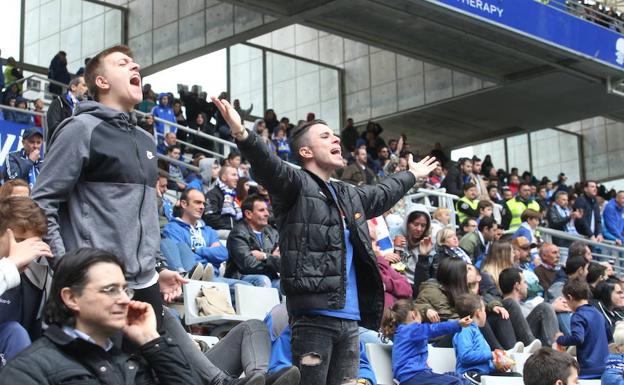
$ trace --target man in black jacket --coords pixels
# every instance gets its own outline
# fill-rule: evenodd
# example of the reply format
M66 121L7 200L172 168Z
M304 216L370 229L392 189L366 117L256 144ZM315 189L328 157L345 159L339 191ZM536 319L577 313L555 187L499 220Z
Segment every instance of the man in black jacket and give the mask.
M83 99L87 92L87 87L83 76L77 76L70 81L69 85L69 89L65 95L58 95L54 97L49 107L46 115L47 123L47 136L48 144L52 136L52 135L61 122L72 115L76 107Z
M548 227L557 230L565 232L574 235L578 235L574 221L583 217L583 213L582 209L571 210L568 206L568 193L565 191L559 191L555 194L553 205L548 209L547 216ZM568 247L570 241L553 237L553 243L560 247Z
M0 384L64 384L78 382L97 384L193 384L198 383L189 364L177 343L167 334L160 336L156 329L156 318L152 307L147 303L131 300L134 293L126 284L123 265L116 256L105 251L85 248L67 254L57 265L49 299L45 309L45 321L49 326L44 336L9 362L0 375ZM117 332L122 332L130 340L139 346L138 354L130 356L116 349L111 339Z
M250 195L242 204L243 220L235 224L227 239L228 259L226 267L225 277L243 280L257 286L279 288L279 280L280 256L278 244L279 237L277 231L268 224L269 212L267 204L264 198L258 195Z
M599 242L603 242L602 229L601 212L596 198L597 192L597 185L595 181L585 181L583 184L583 189L584 193L579 196L576 200L573 208L576 210L582 210L583 214L581 218L575 219L575 226L579 234L588 237L593 241Z
M448 167L448 174L442 182L441 187L446 189L447 193L456 195L460 197L463 196L463 187L465 183L469 183L470 181L472 170L472 161L468 158L460 158L456 165L452 165Z
M301 385L337 384L354 383L358 369L358 320L364 326L377 331L383 310L384 290L369 234L367 219L381 215L395 204L415 183L417 177L423 177L433 170L435 159L427 157L417 164L409 158L409 171L396 173L374 186L353 186L340 182L330 182L330 176L337 169L343 167L340 140L323 121L313 120L298 127L291 135L291 149L304 168L297 171L271 153L258 135L245 129L240 123L240 118L229 102L212 97L213 101L228 124L242 154L250 162L255 180L267 188L271 196L280 235L281 267L281 288L288 299L287 303L292 329L292 363L301 370Z

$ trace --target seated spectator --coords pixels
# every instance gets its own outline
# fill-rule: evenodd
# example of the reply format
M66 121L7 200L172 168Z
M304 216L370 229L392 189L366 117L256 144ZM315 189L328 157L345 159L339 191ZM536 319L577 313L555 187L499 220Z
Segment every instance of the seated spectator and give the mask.
M593 261L593 256L590 248L585 241L574 241L569 245L568 250L568 258L574 255L579 255L585 257L589 261Z
M183 191L187 188L187 184L185 182L184 174L182 168L176 164L163 159L159 159L158 163L160 169L168 173L169 177L168 185L168 189L179 191ZM172 145L167 148L166 152L166 156L173 159L179 160L181 153L181 148L177 145Z
M450 225L451 210L447 208L438 208L432 213L431 230L431 237L435 244L436 240L438 231L447 226Z
M459 258L468 264L472 264L472 261L470 257L463 249L459 247L459 242L455 230L450 226L442 229L437 233L436 252L434 257L432 275L433 276L437 270L437 265L443 260L447 258Z
M459 332L462 327L469 327L473 320L468 316L462 319L432 324L423 323L420 314L412 302L407 300L399 300L392 307L385 310L382 322L382 329L385 336L393 340L392 359L393 377L403 385L432 384L443 384L462 385L466 383L461 379L451 375L433 373L427 362L428 356L428 339Z
M590 289L585 281L577 279L572 279L563 287L563 294L573 313L571 321L572 334L565 336L559 333L555 344L559 346L576 346L576 354L580 369L579 378L600 378L606 367L607 358L609 354L608 341L612 339L610 328L603 316L593 307L589 305Z
M35 126L43 128L43 121L45 116L44 105L45 106L43 101L41 98L37 98L34 102L34 107L33 111L39 113L44 114L44 115L34 115L33 117Z
M480 284L479 292L483 297L487 304L494 300L502 300L502 294L500 290L498 280L500 273L504 270L513 266L512 248L510 243L505 241L495 241L491 246L484 260L480 270L482 278Z
M251 195L242 203L243 220L235 224L227 239L227 247L229 258L226 264L225 277L239 279L259 287L274 287L279 289L279 270L280 266L279 237L277 231L268 224L269 213L267 205L263 198L257 195Z
M152 109L151 113L154 117L168 122L175 123L176 119L172 106L174 100L170 100L168 93L161 93L158 97L158 105ZM177 128L161 121L156 120L155 124L158 142L161 143L163 138L165 134L171 132L175 134L177 132Z
M493 217L494 206L492 202L489 200L480 200L478 203L477 208L477 212L478 214L477 219L479 223L483 218L488 217Z
M528 239L532 243L539 243L536 235L536 230L539 224L541 219L541 215L539 211L535 211L532 209L526 209L521 216L521 224L513 234L512 238L516 238L522 236Z
M392 163L390 151L387 146L381 146L377 151L377 159L373 163L373 169L377 176L381 178L386 176L386 170L388 166ZM429 176L433 175L436 171L435 169ZM439 187L439 182L441 182L441 179L438 179L438 189ZM432 181L431 177L429 181ZM441 166L440 169L441 172Z
M575 220L579 219L584 215L581 209L573 210L570 209L568 203L568 193L565 191L558 191L554 196L555 201L551 207L547 210L547 217L548 227L557 230L565 232L572 235L578 235L574 222ZM553 237L553 243L561 247L567 247L571 242L557 237Z
M576 229L579 234L590 238L591 241L602 242L604 238L602 234L602 219L600 213L600 208L596 199L598 189L595 181L587 181L583 183L583 192L575 201L573 206L575 210L581 210L582 213L582 217L575 220L575 225Z
M477 198L478 196L478 192L476 186L472 183L468 182L463 185L463 195L456 204L456 209L458 220L461 223L469 217L477 218L479 214L477 210L478 204L479 202Z
M475 231L478 227L477 221L476 219L472 217L468 217L462 222L461 222L459 227L458 234L461 237L465 236L465 235Z
M537 203L539 204L540 208L540 212L545 214L549 207L548 204L548 191L546 185L541 184L538 188L537 186L537 195L534 197Z
M624 382L624 322L620 322L615 328L613 335L614 343L609 346L610 350L610 354L608 358L605 371L601 377L601 385L622 385Z
M233 165L224 165L219 172L219 177L215 187L206 193L206 211L203 218L207 225L216 230L221 231L219 236L223 239L227 239L229 232L234 226L234 224L242 218L242 212L240 207L236 202L236 191L237 183L239 178L237 170Z
M492 242L497 239L498 227L497 223L491 217L487 217L480 221L476 230L468 233L461 238L459 245L466 253L470 258L473 264L477 264L477 267L479 267L489 248Z
M543 297L544 291L543 287L540 285L538 276L535 274L531 259L530 250L533 246L525 237L519 237L512 240L513 258L513 265L523 271L523 276L528 286L528 292L527 296L530 300L537 296Z
M534 268L534 272L538 276L540 285L547 291L555 280L561 267L559 263L560 259L560 254L559 247L551 243L543 243L539 250L539 257L541 262L538 266Z
M1 373L0 384L67 384L79 378L83 381L92 383L107 382L113 378L125 378L128 384L188 384L197 383L191 367L176 342L166 334L162 336L156 331L156 318L152 307L145 302L131 301L134 291L128 288L124 275L124 267L117 257L107 252L95 249L80 249L65 255L57 265L50 295L45 310L45 321L49 326L43 337L8 363ZM139 347L136 355L130 356L113 349L112 337L122 331L125 336Z
M357 186L366 185L364 184L371 185L377 183L377 177L375 173L368 165L368 155L365 147L361 146L354 151L355 158L355 162L344 169L341 179L346 182Z
M603 231L603 235L605 239L615 241L616 245L622 245L624 238L624 191L619 191L615 198L611 199L605 206L603 213L604 224Z
M591 302L603 316L608 324L611 331L615 333L616 324L621 321L624 321L624 285L620 280L614 279L610 279L606 281L598 283L592 292L594 300Z
M518 193L514 198L507 200L503 208L502 222L501 226L509 231L514 232L519 228L522 222L521 217L525 210L531 209L539 213L540 209L539 204L530 196L531 192L531 188L529 183L523 182L518 185Z
M34 120L33 115L26 113L18 112L14 111L12 121L19 124L28 125L34 125ZM16 103L15 107L24 110L28 110L28 104L26 100L21 97L16 98Z
M505 203L502 198L498 190L498 186L491 184L487 187L489 197L491 202L502 205Z
M274 132L274 137L273 142L276 149L277 156L281 159L286 161L290 160L290 156L291 152L287 137L286 136L286 130L283 124L280 124Z
M499 276L499 285L503 298L502 304L508 312L512 323L516 338L527 346L537 338L543 346L552 346L555 334L559 332L558 322L555 311L552 306L546 302L542 302L537 305L531 303L525 302L528 294L528 286L523 273L520 269L513 267L502 270Z
M151 134L154 138L154 140L156 140L155 135L154 124L155 122L153 117L151 114L147 114L138 123L139 127L140 127L147 132Z
M35 184L43 163L43 157L41 152L41 148L43 144L43 134L40 128L36 127L25 129L22 135L22 150L11 153L6 157L5 170L6 180L21 179L27 182L31 190Z
M157 184L156 188L157 196L157 201L159 216L159 225L161 233L164 227L164 226L175 218L173 211L174 204L168 200L165 196L167 190L167 186L168 182L167 176L163 175L159 175Z
M21 179L14 179L6 182L0 186L0 198L6 198L16 196L25 197L29 197L31 192L28 183Z
M10 360L18 353L29 345L31 340L27 332L21 324L21 308L20 304L21 294L20 286L23 279L20 272L27 268L33 261L40 257L53 258L52 254L48 245L41 240L41 236L46 233L47 228L45 218L36 204L28 198L18 197L0 198L0 295L5 300L18 300L17 304L3 303L0 325L0 368L6 360ZM36 312L32 315L36 316Z
M413 286L414 296L418 293L420 284L433 277L432 272L432 265L428 259L433 249L431 238L428 234L431 226L431 221L428 209L422 205L413 205L408 210L405 220L405 235L395 236L394 248L400 252L402 262L406 265L405 274L406 278Z
M220 242L217 233L201 219L204 211L205 197L199 190L191 189L182 193L179 199L180 203L181 215L163 227L163 237L175 241L179 244L187 246L191 253L180 253L181 260L176 260L170 255L165 255L172 270L181 270L191 272L197 263L205 264L207 269L214 270L217 275L220 265L228 259L227 249Z
M238 206L242 207L242 202L248 197L250 189L250 183L249 178L245 177L239 177L236 188L236 196L235 201Z
M473 383L480 383L480 379L482 375L516 376L522 376L514 372L499 371L494 365L494 354L478 327L486 326L487 318L485 306L481 298L473 294L464 294L457 298L457 303L456 305L458 313L461 317L471 317L473 322L467 327L457 332L453 338L453 345L456 357L456 372L468 379ZM508 366L505 370L509 370Z
M593 261L588 264L588 270L586 280L590 287L593 293L594 288L601 282L605 281L609 278L606 273L607 267L597 262Z
M586 279L588 271L589 262L583 256L571 256L566 261L564 269L565 275L559 275L553 283L548 289L545 296L546 299L551 300L563 296L562 291L564 286L569 280L578 279L587 282Z
M163 155L167 153L168 148L177 144L177 138L176 133L170 132L169 132L164 135L164 139L160 141L160 136L159 138L157 148L157 152Z
M530 356L525 363L523 373L523 380L525 385L574 385L578 384L579 365L575 358L564 352L560 352L549 347L545 347Z
M65 95L56 95L54 96L46 114L47 124L47 138L50 142L54 133L62 121L73 115L73 113L78 104L82 101L87 92L87 87L83 76L75 76L69 83L69 88Z

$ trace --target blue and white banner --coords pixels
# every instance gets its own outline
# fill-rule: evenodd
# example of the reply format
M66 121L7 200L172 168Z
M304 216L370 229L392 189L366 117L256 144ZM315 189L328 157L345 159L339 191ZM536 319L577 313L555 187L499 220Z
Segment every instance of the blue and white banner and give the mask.
M12 152L18 151L22 149L22 142L21 138L23 131L27 128L32 127L29 125L24 125L4 120L0 120L0 170L3 169L7 155Z
M624 35L594 23L575 16L568 12L562 4L551 2L547 5L535 0L427 0L462 13L477 17L491 23L563 49L585 56L619 69L624 69Z

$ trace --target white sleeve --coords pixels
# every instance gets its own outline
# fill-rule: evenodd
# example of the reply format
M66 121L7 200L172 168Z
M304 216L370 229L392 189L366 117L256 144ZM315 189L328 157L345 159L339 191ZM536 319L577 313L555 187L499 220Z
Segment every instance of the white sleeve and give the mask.
M20 275L18 270L15 264L11 261L6 258L2 258L0 261L0 295L2 295L5 291L15 287L20 284Z

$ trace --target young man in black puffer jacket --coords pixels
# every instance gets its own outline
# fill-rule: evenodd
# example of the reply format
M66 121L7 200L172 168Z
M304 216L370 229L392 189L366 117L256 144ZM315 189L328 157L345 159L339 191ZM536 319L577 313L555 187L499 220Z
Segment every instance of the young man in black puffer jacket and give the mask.
M330 182L330 174L343 166L340 140L322 120L314 120L297 127L291 136L291 149L304 168L297 170L270 153L263 141L257 134L245 130L235 109L226 101L211 98L227 122L242 154L251 164L255 180L267 188L271 196L280 239L281 264L280 268L281 288L286 296L289 315L291 319L293 364L301 368L301 385L338 384L353 382L357 375L359 354L358 335L358 324L377 331L383 310L384 291L368 231L367 220L380 215L392 207L415 183L417 177L425 177L434 167L434 159L428 157L419 163L409 162L409 171L397 173L381 181L378 185L356 187L340 182Z

